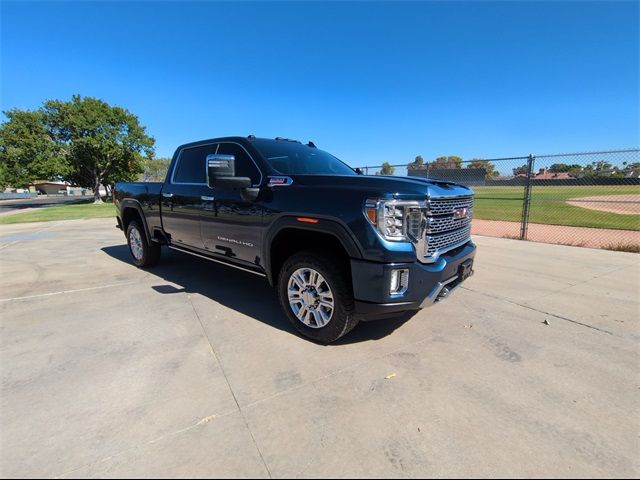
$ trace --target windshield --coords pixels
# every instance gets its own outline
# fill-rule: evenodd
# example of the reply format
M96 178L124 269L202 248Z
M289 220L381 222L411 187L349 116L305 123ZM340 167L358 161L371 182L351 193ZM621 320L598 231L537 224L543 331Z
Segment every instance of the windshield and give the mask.
M338 159L330 154L319 149L298 143L286 141L260 140L258 139L252 142L255 147L265 158L272 168L281 174L340 175L357 175L354 170Z

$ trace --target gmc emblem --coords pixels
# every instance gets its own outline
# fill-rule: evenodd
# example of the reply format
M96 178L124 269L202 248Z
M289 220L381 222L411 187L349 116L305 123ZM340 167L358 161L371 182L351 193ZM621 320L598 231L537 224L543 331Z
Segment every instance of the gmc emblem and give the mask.
M454 210L453 214L453 218L457 220L465 218L469 216L469 208L467 207L461 207L463 208L458 208Z

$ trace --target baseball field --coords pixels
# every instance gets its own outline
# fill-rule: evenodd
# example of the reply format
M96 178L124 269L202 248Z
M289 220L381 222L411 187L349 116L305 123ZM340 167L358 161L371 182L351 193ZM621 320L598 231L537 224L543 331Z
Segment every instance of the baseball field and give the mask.
M530 222L538 224L558 225L640 231L640 186L590 186L533 186L531 194L530 215ZM522 213L524 188L518 186L473 187L475 194L474 217L480 219L520 222Z

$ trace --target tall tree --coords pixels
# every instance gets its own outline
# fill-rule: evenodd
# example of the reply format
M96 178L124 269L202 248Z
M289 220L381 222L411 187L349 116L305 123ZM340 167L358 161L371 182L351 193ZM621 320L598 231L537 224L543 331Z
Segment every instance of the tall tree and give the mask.
M495 170L495 165L487 160L481 159L473 159L467 164L467 168L481 169L485 169L485 178L489 179L495 177L499 176L499 172Z
M167 172L171 162L171 159L166 157L159 157L161 158L145 159L144 166L143 181L151 181L149 182L163 181L166 177Z
M523 175L527 175L528 170L528 166L527 164L521 165L523 166L513 168L513 174L514 176Z
M418 171L426 169L426 165L425 165L423 157L420 155L415 156L415 160L407 165L407 169L411 171Z
M32 111L26 110L13 109L2 113L8 118L0 127L0 165L2 186L24 187L38 179L51 180L63 178L70 173L71 168L59 147L54 141L46 127L44 113L39 110Z
M381 167L381 170L376 174L381 175L393 175L395 170L395 166L394 168L389 162L384 162Z
M432 167L435 168L442 169L440 168L448 169L461 168L462 158L458 156L442 156L437 158L433 163L432 161Z
M119 181L133 181L144 170L144 158L152 158L154 139L148 135L136 116L122 107L112 106L99 99L74 95L69 102L55 100L45 101L44 108L45 119L51 134L63 149L69 163L73 169L68 179L80 186L94 189L94 198L96 203L101 203L100 187Z

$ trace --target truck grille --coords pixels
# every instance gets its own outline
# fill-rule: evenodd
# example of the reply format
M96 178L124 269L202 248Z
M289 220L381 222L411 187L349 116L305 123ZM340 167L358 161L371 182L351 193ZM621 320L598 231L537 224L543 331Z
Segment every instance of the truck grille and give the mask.
M465 227L471 223L472 210L470 210L469 216L461 219L456 219L449 215L438 217L427 217L427 233L432 234L445 232Z
M453 214L454 211L459 208L472 208L473 204L473 197L463 197L465 198L445 199L447 198L430 199L428 202L428 215L431 216L448 215Z
M471 222L473 203L473 197L465 197L461 198L446 198L430 199L427 206L426 231L425 237L424 262L435 261L439 255L469 241L471 237ZM455 218L455 212L467 208L467 215L460 218Z
M470 239L471 229L471 225L458 230L436 235L427 235L426 240L427 244L426 249L426 257L433 257L437 254L464 243Z

